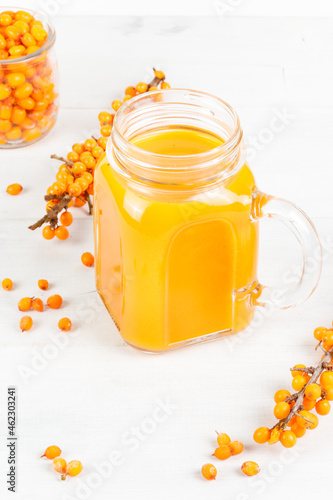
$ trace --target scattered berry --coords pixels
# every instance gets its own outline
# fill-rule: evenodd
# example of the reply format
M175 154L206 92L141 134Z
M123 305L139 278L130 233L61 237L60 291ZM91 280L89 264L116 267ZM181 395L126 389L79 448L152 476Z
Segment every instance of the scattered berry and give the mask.
M222 460L228 459L231 455L231 451L229 446L227 445L222 445L217 448L213 454L217 459Z
M38 279L38 287L42 290L47 290L49 285L48 281L44 279L40 279L39 281Z
M94 263L94 259L93 255L89 252L86 252L82 254L81 259L82 263L86 266L88 267L92 267Z
M60 456L61 454L61 449L57 446L53 445L48 447L47 448L41 458L44 457L54 460L53 459Z
M72 324L70 319L65 317L65 318L60 319L58 323L58 326L61 331L69 331L71 328Z
M13 285L13 283L11 279L7 278L2 281L2 288L7 291L10 291L12 289Z
M23 189L21 185L19 184L12 184L8 186L6 190L9 195L15 196L21 193L22 189Z
M34 299L27 297L25 297L21 299L20 300L18 303L18 307L20 311L25 312L31 309L32 305L32 300Z
M245 474L249 476L253 476L258 474L260 471L260 469L257 463L250 461L246 461L248 462L244 462L241 467L241 471Z
M55 471L61 474L61 479L64 480L66 476L67 464L66 460L59 456L53 459L53 467Z
M31 317L29 316L23 316L20 321L20 323L19 325L22 332L30 330L33 324L33 321Z
M82 471L83 467L81 462L76 460L72 460L74 461L69 462L66 469L66 475L75 476L79 474Z
M201 470L202 474L203 477L208 480L214 480L216 479L217 471L214 465L208 463L203 465Z
M239 441L233 441L229 444L230 452L231 450L231 455L237 455L241 453L243 451L244 447L243 443L242 443Z
M217 442L219 446L221 446L229 444L230 442L231 441L229 436L225 433L218 433L216 430L217 436Z
M32 308L37 311L40 312L42 312L44 308L43 302L42 300L38 298L34 298L32 301Z
M47 305L52 309L57 309L61 307L63 300L61 296L57 294L50 296L47 300Z

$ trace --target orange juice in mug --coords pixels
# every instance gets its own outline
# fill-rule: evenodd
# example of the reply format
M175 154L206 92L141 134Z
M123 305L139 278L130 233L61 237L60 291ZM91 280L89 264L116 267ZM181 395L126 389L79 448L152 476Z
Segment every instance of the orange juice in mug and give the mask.
M204 93L179 89L143 93L127 102L117 113L106 153L100 158L95 174L94 215L97 289L125 341L133 346L146 351L160 352L196 342L203 342L241 331L250 324L256 307L271 304L281 308L291 307L306 299L317 286L321 265L314 270L307 259L321 249L317 234L311 222L303 212L288 202L260 192L250 169L245 162L245 150L239 118L231 107L220 99ZM262 286L257 279L259 219L263 217L275 217L284 221L296 235L303 249L303 272L300 282L288 289L280 290Z

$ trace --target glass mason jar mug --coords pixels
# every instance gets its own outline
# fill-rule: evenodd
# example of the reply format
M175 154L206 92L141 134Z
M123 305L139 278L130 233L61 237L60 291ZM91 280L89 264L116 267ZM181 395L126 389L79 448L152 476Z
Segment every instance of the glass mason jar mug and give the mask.
M53 47L56 37L54 28L50 20L43 15L26 9L6 8L1 7L0 11L3 21L0 29L0 148L8 149L25 146L35 142L44 136L55 124L58 110L58 76L57 63Z
M280 308L288 308L306 300L316 287L320 276L321 262L314 270L307 258L322 249L317 234L311 222L303 212L288 202L260 192L250 169L244 160L244 146L239 118L233 109L220 99L201 92L177 89L150 92L136 97L124 104L117 113L106 152L100 159L95 172L94 216L97 289L125 341L131 345L146 351L158 352L239 332L249 326L256 307L271 304ZM298 284L283 290L266 287L259 283L257 277L258 243L258 224L261 217L277 218L285 222L300 242L303 252L303 274Z

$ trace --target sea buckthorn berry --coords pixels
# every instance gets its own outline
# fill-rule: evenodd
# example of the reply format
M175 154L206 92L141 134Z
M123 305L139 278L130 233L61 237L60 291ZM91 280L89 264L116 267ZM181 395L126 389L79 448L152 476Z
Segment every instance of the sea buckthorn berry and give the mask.
M141 82L136 85L136 89L139 94L141 94L147 91L148 89L148 84L144 82Z
M150 86L148 90L151 91L153 91L158 90L157 86Z
M72 167L72 171L75 175L79 175L83 174L86 170L86 168L85 164L80 161L76 161Z
M47 32L40 26L34 25L33 27L32 25L31 32L32 36L38 41L40 42L44 42L46 40L47 36Z
M100 112L98 116L99 121L102 123L106 124L110 124L113 122L114 114L113 114L106 112Z
M25 83L25 77L23 73L18 72L16 73L11 73L7 74L6 78L7 84L11 87L19 87Z
M154 73L155 77L161 80L165 79L165 75L163 71L158 70L154 70Z
M11 88L7 85L3 84L0 84L0 100L2 100L6 99L10 96L11 92Z
M111 134L112 129L110 125L105 125L101 127L100 131L102 136L105 137L105 138L110 136Z
M320 383L323 388L325 388L333 386L333 372L331 371L325 371L321 374L320 379Z
M283 446L287 448L290 448L296 445L297 441L297 438L293 431L289 430L285 430L287 431L283 431L280 436L280 441Z
M89 153L85 156L80 158L81 162L89 169L93 169L95 167L96 163L96 161L93 156Z
M21 185L16 183L14 184L12 184L7 187L6 192L11 195L15 196L21 193L22 189L23 189Z
M67 154L67 160L68 160L72 162L77 162L79 159L79 154L73 151L72 151Z
M122 101L118 100L114 100L111 104L111 106L115 111L119 111L118 110L121 106L122 105Z
M23 316L20 321L20 323L19 325L22 332L30 330L33 324L33 321L31 317L29 316Z
M322 339L323 334L327 331L327 328L323 327L319 327L314 330L314 338L319 341L323 340Z
M229 436L225 433L218 433L216 430L217 436L217 442L219 446L227 445L229 444L231 440Z
M74 183L69 185L68 188L68 192L70 196L75 197L76 197L80 196L81 192L81 188L80 185L74 182Z
M104 137L99 138L98 141L97 140L99 146L105 151L108 139L107 138L107 137L102 136Z
M66 240L68 238L69 234L69 233L66 227L64 226L58 226L55 230L55 235L58 239L62 240Z
M318 423L318 418L313 414L307 411L303 410L302 409L297 416L297 424L302 427L304 427L308 429L313 429L317 427Z
M47 290L49 285L48 281L45 279L42 279L38 280L38 287L42 290Z
M217 448L213 454L217 459L222 460L228 459L231 455L231 451L228 445L222 445Z
M300 391L304 386L307 382L307 378L303 375L298 375L294 377L292 382L292 386L295 391Z
M330 412L331 408L331 406L328 400L326 399L320 399L316 404L316 410L319 415L326 415Z
M26 110L18 107L14 107L12 113L11 120L13 124L20 125L25 120L26 116Z
M19 310L25 312L31 309L32 305L32 298L26 297L23 298L19 300L18 305Z
M61 457L57 457L53 459L53 467L55 471L62 474L63 475L65 475L67 467L67 463L66 460ZM65 476L62 476L62 479L65 479Z
M41 458L45 457L49 459L53 459L60 456L61 454L61 450L58 446L52 445L47 448Z
M312 410L315 406L316 402L316 400L310 400L309 398L305 397L303 399L303 403L302 403L304 410L308 411Z
M62 183L58 181L55 181L52 186L54 193L54 194L58 195L62 195L66 190L66 184Z
M88 187L87 192L89 195L93 195L94 193L94 186L92 182Z
M26 98L20 99L18 102L19 106L24 109L28 110L32 110L33 109L35 105L35 101L30 97L28 97Z
M3 103L0 108L0 119L8 120L11 118L12 110L12 105Z
M323 393L325 398L326 399L330 401L333 401L333 386L328 386L330 387L326 387L323 389Z
M260 427L254 432L253 437L254 441L259 444L262 444L267 443L270 437L270 429L266 427Z
M251 476L257 475L260 471L258 464L252 461L246 461L248 462L244 462L241 467L241 471L246 475Z
M0 26L4 26L5 27L9 26L12 22L13 21L12 17L9 14L3 13L1 14L0 15Z
M321 386L315 383L311 383L313 384L309 384L305 389L305 396L310 400L315 401L319 398L321 397Z
M164 81L161 83L161 89L166 90L164 89L169 89L171 88L170 84Z
M80 177L75 180L75 181L81 188L82 192L83 192L87 189L89 184L83 177Z
M63 301L61 296L57 294L50 296L47 300L47 305L52 309L57 309L61 307Z
M92 183L93 182L93 178L92 174L88 172L84 172L82 175L82 178L86 180L88 183L88 185Z
M55 231L48 225L43 228L42 234L45 239L49 240L53 239L55 235Z
M94 259L93 255L89 252L86 252L82 254L81 259L82 263L86 266L88 267L92 267L94 263Z
M130 86L125 89L125 95L129 95L129 96L133 97L138 94L137 93L136 89L132 86Z
M290 406L287 402L281 402L277 403L274 409L274 416L278 419L280 420L285 418L289 415L290 411L291 411Z
M69 462L67 466L66 473L66 475L75 476L79 474L82 471L83 467L81 462L76 460L72 460L74 461Z
M104 152L103 148L102 148L98 146L97 146L92 149L92 156L95 158L100 158L100 157Z
M30 29L29 24L24 21L20 20L13 22L13 26L17 28L18 29L21 36L21 37L30 31Z
M79 155L81 155L84 151L84 144L82 143L76 143L72 146L72 150L78 154Z
M34 37L30 34L32 33L26 33L21 39L22 44L27 48L36 45L36 41Z
M0 120L0 131L4 133L8 133L12 128L12 122L9 120Z
M131 97L133 96L128 95L125 95L123 99L123 102L125 102L133 98Z
M12 289L13 285L13 283L11 279L7 278L2 281L2 288L7 291L10 291Z
M14 97L17 99L24 99L30 96L30 95L33 91L34 90L32 84L28 82L26 82L18 86L14 92Z
M70 319L66 317L61 319L60 319L58 323L58 326L61 331L69 331L71 328L72 324Z
M300 438L304 436L306 432L306 428L304 427L299 426L297 422L295 422L291 427L290 431L291 430L294 433L297 438Z
M67 211L66 211L62 213L60 217L60 221L62 225L67 227L71 225L73 221L73 217L71 213Z
M32 305L33 309L39 312L42 312L44 308L44 306L42 300L39 298L34 298L32 301Z
M281 389L276 392L274 396L274 399L276 403L283 402L291 395L289 391L287 390Z
M15 58L21 57L25 53L26 49L24 46L25 45L16 45L12 47L11 47L8 52L9 52L10 56L12 56Z
M15 27L12 25L10 25L5 28L5 34L8 39L12 39L14 42L19 40L20 36L19 30Z
M212 464L207 463L202 466L201 472L203 477L208 480L214 480L216 479L217 471L214 465Z
M90 151L95 147L97 146L97 141L93 138L89 138L84 142L85 151Z
M299 370L292 370L291 373L292 377L295 377L299 375L304 375L304 372L303 372ZM306 366L302 364L298 364L293 367L295 368L306 368Z
M231 453L231 455L237 455L241 453L243 451L244 447L243 443L242 443L239 441L233 441L227 446L229 446Z
M11 130L6 133L6 136L8 140L16 140L20 138L21 136L21 130L19 126L15 126L11 128Z
M323 334L322 340L323 344L322 345L324 349L328 351L329 350L333 347L333 331L331 330L329 330Z
M15 19L21 21L25 21L23 22L29 23L33 20L33 16L29 13L25 11L20 10L15 13Z

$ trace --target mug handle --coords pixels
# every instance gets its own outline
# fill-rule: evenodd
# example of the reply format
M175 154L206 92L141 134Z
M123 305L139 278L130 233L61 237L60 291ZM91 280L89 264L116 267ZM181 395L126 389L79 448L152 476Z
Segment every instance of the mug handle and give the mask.
M305 213L295 205L283 199L277 198L257 191L253 194L252 213L252 219L257 220L264 218L273 218L281 221L293 232L301 246L302 250L302 273L297 283L285 288L267 287L259 284L252 293L252 301L253 305L261 306L272 305L280 309L285 309L296 306L309 298L316 288L320 279L322 264L322 247L316 230L311 221Z

